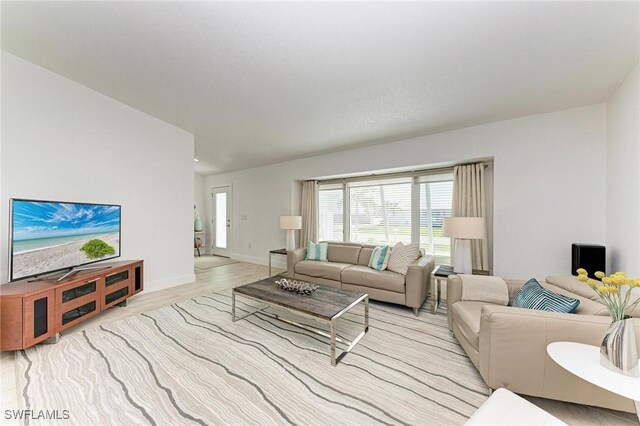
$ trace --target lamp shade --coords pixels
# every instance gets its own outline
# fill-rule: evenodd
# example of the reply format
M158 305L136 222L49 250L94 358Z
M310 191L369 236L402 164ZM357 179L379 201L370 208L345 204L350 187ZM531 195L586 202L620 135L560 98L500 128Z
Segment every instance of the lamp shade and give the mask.
M485 239L485 219L481 217L450 217L448 218L443 218L443 236L446 237L464 239Z
M297 230L302 228L301 216L280 216L280 229L287 230Z

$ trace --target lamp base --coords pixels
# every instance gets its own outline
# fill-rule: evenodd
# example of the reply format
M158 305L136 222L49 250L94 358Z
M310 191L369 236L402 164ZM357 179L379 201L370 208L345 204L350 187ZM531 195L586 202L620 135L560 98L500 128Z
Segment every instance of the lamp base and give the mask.
M467 239L456 239L455 244L453 264L453 268L455 272L459 273L468 274L472 273L471 241Z
M290 229L291 230L287 230L286 251L291 251L295 250L295 237L294 230Z

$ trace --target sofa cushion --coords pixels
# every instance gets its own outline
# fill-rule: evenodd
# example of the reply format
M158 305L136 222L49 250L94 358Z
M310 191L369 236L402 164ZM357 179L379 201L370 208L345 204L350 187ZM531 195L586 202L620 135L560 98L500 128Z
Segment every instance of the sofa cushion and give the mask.
M571 297L553 292L541 286L536 279L532 278L524 284L516 296L513 301L513 306L516 307L541 310L550 312L571 313L575 312L581 302L579 300Z
M361 245L351 245L329 244L327 252L327 258L329 262L345 263L354 264L354 265L358 263L358 259L361 248Z
M325 262L304 260L296 263L295 268L296 273L314 277L318 277L336 281L341 281L341 274L342 270L351 265L344 263Z
M482 307L487 304L486 302L472 301L458 301L452 305L452 317L454 321L458 326L464 337L471 345L474 349L479 350L479 336L480 326Z
M342 282L361 286L374 288L400 293L405 293L405 276L389 271L377 271L366 266L356 265L358 266L350 266L342 271L341 278Z
M327 257L328 245L326 242L314 243L310 241L307 241L307 247L305 260L320 261L327 262Z
M364 266L368 266L373 250L373 248L367 247L363 247L360 252L359 257L357 264L360 265Z

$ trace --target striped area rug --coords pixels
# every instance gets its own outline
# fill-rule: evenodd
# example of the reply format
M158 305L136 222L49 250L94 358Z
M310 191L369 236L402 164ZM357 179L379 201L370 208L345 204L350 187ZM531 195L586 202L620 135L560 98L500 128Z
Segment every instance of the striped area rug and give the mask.
M487 399L488 389L458 343L448 333L445 314L432 315L424 308L417 319L410 309L374 302L370 306L370 331L336 368L330 365L328 339L280 321L265 313L257 313L235 323L230 318L230 292L205 295L107 325L63 337L57 345L38 345L16 355L23 408L37 410L68 410L68 420L31 420L29 424L126 425L135 424L330 425L340 424L361 425L375 424L396 425L461 424ZM362 328L363 309L360 305L338 322L339 335L352 339ZM238 297L238 313L243 316L256 308Z

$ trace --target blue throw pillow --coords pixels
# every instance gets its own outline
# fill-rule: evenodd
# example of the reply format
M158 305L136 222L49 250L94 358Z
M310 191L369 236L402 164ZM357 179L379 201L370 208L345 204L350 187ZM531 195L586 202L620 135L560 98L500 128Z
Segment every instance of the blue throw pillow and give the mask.
M324 242L318 243L314 243L310 241L307 241L307 250L305 260L311 260L327 262L327 257L328 243Z
M571 313L575 313L580 303L579 300L555 293L542 287L536 279L532 278L523 285L516 295L513 301L512 306L516 307L541 310L550 312Z
M368 267L381 271L386 269L388 264L388 260L390 256L391 251L389 245L383 246L378 246L373 249L368 266Z

